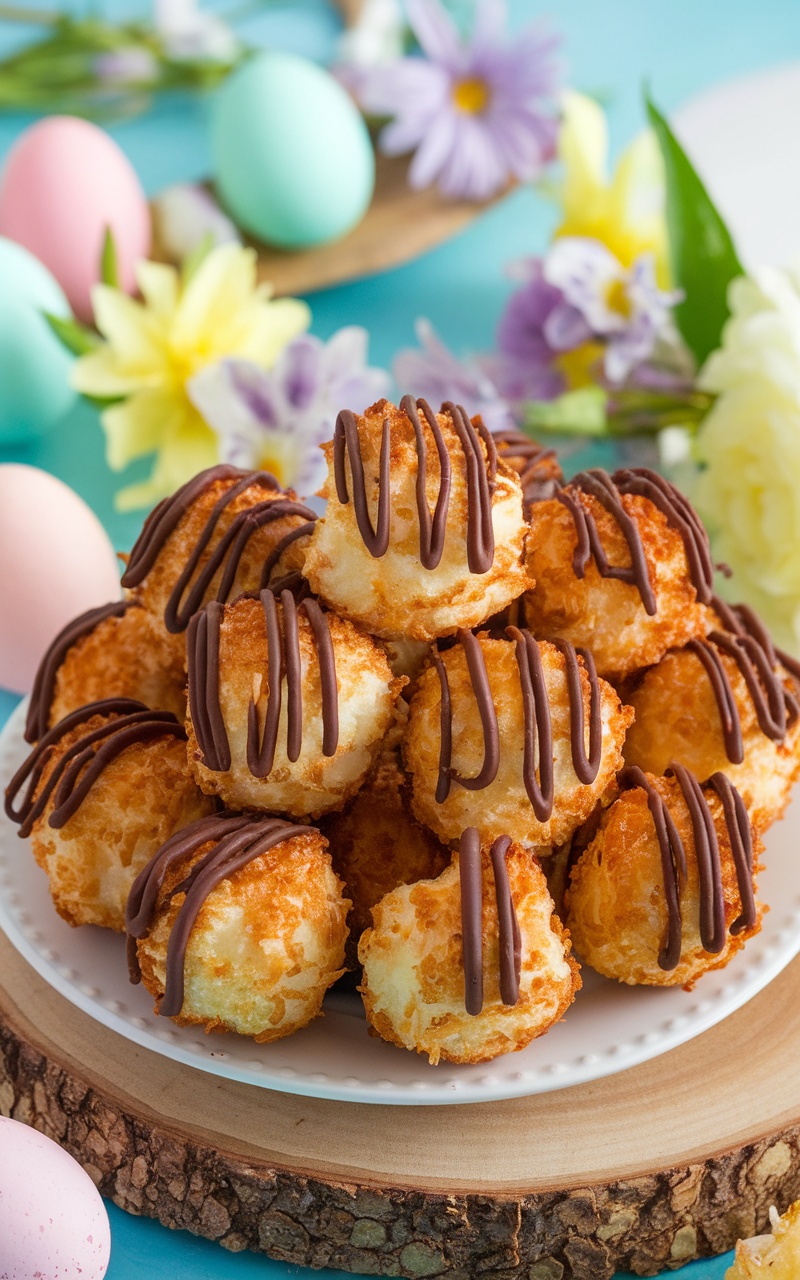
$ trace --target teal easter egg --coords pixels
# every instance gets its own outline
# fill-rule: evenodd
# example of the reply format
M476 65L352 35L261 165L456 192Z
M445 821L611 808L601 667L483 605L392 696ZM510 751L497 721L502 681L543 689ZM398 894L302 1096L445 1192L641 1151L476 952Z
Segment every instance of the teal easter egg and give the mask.
M286 53L266 52L244 63L220 88L212 108L211 141L215 176L219 194L234 219L245 230L268 243L286 249L297 249L337 239L358 223L368 207L374 187L375 159L367 128L351 98L330 74L306 59Z
M69 380L73 359L53 333L44 316L44 311L65 319L71 314L65 295L49 271L27 249L0 236L0 443L21 442L44 433L64 415L76 397Z

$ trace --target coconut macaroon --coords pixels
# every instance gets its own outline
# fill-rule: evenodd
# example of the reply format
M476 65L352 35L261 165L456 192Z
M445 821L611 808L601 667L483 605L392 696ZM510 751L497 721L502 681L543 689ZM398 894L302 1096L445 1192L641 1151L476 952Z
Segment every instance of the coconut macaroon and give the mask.
M506 640L461 631L454 647L435 653L431 665L423 672L413 697L403 751L412 782L414 813L445 842L456 842L467 827L476 826L485 841L500 829L523 845L541 848L563 843L605 797L622 763L622 745L632 714L609 684L597 677L590 654L565 643L537 642L530 633L510 626Z
M762 832L785 811L792 785L800 776L800 668L793 659L775 650L763 625L746 605L732 608L715 599L713 608L720 625L705 638L668 654L646 673L629 697L636 718L625 742L625 761L655 775L664 773L672 759L686 766L703 782L717 771L725 772L742 796L754 822Z
M372 909L385 894L400 885L438 876L450 862L451 854L430 831L417 822L411 811L408 785L394 751L384 751L374 774L369 778L345 812L322 820L321 829L328 839L334 868L344 881L352 906L348 921L350 932L347 950L348 967L357 968L357 946L362 933L372 922Z
M6 793L6 813L20 825L20 836L31 835L33 855L48 877L56 911L71 925L93 924L119 931L124 929L125 905L133 880L157 850L175 832L213 809L213 803L197 788L186 766L186 732L170 713L150 711L140 703L126 699L106 699L72 713L45 734L11 782Z
M324 839L314 827L294 825L281 819L223 813L200 820L166 843L139 876L130 895L127 918L131 980L141 982L156 999L156 1012L181 1024L200 1024L208 1031L230 1030L262 1042L277 1040L299 1029L319 1014L326 989L342 974L348 902L342 895L342 884L332 870Z
M536 586L526 594L526 623L537 636L566 639L591 649L600 674L614 681L658 661L668 650L705 634L709 626L708 604L712 596L713 567L706 532L687 500L662 477L643 468L607 473L599 470L580 473L555 498L533 505L526 561Z
M716 773L704 788L689 771L676 764L672 776L656 777L635 768L626 769L619 780L625 790L604 814L598 833L573 868L565 900L565 917L578 957L603 975L627 984L691 986L704 972L724 967L760 928L762 909L755 899L755 874L762 843L752 831L742 798L724 775Z
M555 449L545 447L517 429L510 428L492 433L499 458L519 474L523 495L524 511L527 519L535 503L552 498L563 485L564 477Z
M404 396L399 409L383 399L358 417L346 411L339 414L333 442L325 446L330 475L322 492L329 502L307 545L304 571L315 593L343 615L363 624L370 633L388 639L428 640L479 624L531 586L522 562L525 532L520 481L515 471L498 460L493 440L478 417L472 423L463 408L448 403L435 415L426 401Z
M781 1216L773 1204L769 1210L769 1233L737 1241L733 1265L726 1271L724 1280L779 1280L795 1280L800 1273L800 1201L795 1201Z
M189 764L202 790L221 796L226 806L313 817L342 807L366 777L393 720L394 706L405 681L393 677L382 647L357 626L324 611L312 598L297 604L288 589L279 598L266 588L257 598L244 597L225 607L213 602L193 619L188 636Z
M177 636L186 630L192 616L210 600L228 601L247 591L255 591L303 567L303 548L316 520L315 513L282 488L270 473L220 465L200 473L159 504L147 518L128 561L121 583Z
M384 897L373 910L374 927L365 931L358 950L363 969L361 988L369 1023L383 1039L426 1055L434 1065L441 1059L461 1063L482 1062L525 1047L562 1017L580 986L579 968L570 956L569 937L555 915L543 874L535 857L503 836L482 846L475 828L465 832L452 864L437 878L399 887Z
M170 711L183 722L186 706L184 660L161 624L146 610L131 600L120 600L87 612L75 619L56 636L40 664L31 693L25 732L26 741L34 743L67 714L91 702L108 697L123 697L136 700L153 709Z

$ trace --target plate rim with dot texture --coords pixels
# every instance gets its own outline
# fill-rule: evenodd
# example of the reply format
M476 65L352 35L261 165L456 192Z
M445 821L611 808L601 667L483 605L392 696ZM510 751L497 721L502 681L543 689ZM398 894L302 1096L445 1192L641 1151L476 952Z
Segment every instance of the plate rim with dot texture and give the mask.
M128 983L123 936L93 927L71 928L54 913L45 873L35 864L28 841L20 840L14 825L0 813L0 927L28 963L56 991L102 1025L142 1047L205 1072L271 1090L331 1100L400 1105L445 1105L492 1101L547 1092L603 1078L663 1054L711 1028L755 996L800 952L800 859L795 855L800 829L800 803L767 833L758 896L771 905L760 932L724 969L706 974L691 991L621 986L582 968L584 987L560 1024L523 1050L476 1066L429 1065L424 1058L369 1036L358 995L334 992L325 1001L325 1017L287 1038L265 1046L232 1034L206 1035L200 1028L182 1027L154 1016L151 996ZM0 733L0 778L7 781L29 750L22 737L27 704L17 707Z

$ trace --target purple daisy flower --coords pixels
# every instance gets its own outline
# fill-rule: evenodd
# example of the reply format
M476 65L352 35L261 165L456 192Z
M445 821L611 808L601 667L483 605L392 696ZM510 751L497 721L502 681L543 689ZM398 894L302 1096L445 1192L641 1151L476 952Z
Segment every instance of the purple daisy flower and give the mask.
M489 359L488 370L502 395L515 404L527 400L553 400L566 389L566 380L554 363L555 351L547 335L547 323L563 302L562 292L544 278L541 260L532 259L524 264L527 281L509 300L497 328L497 354Z
M395 381L402 391L428 400L436 411L444 401L452 401L464 406L470 416L480 415L488 429L493 432L510 428L515 425L511 410L482 366L475 361L460 361L439 339L429 321L418 318L415 328L420 345L419 349L405 349L397 353L393 363L392 371Z
M536 178L554 153L558 125L553 101L559 81L553 56L558 40L532 25L508 40L504 39L505 11L503 0L478 0L473 33L468 43L463 43L453 21L438 0L406 0L408 20L424 56L405 57L359 74L358 91L362 107L368 112L393 118L379 136L381 151L391 156L415 151L409 172L410 185L418 190L435 183L449 197L484 201L503 189L511 179L526 181Z

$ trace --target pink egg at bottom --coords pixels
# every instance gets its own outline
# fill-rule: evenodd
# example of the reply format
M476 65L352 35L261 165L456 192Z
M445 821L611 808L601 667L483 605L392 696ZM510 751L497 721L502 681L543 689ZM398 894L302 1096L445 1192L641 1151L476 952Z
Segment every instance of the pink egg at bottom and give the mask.
M0 1116L0 1277L4 1280L100 1280L107 1272L111 1245L109 1220L100 1195L86 1172L72 1157L49 1138L23 1124Z
M19 464L0 464L0 687L19 693L29 692L40 660L55 635L73 618L91 608L120 598L119 567L113 548L99 520L81 498L63 482L42 470Z
M24 246L47 266L63 289L76 315L83 320L92 319L91 288L100 279L100 266L106 227L111 228L115 242L121 287L132 293L135 287L134 266L150 252L151 220L146 198L133 166L113 139L99 127L87 121L69 116L50 116L27 128L11 149L0 180L0 234Z

